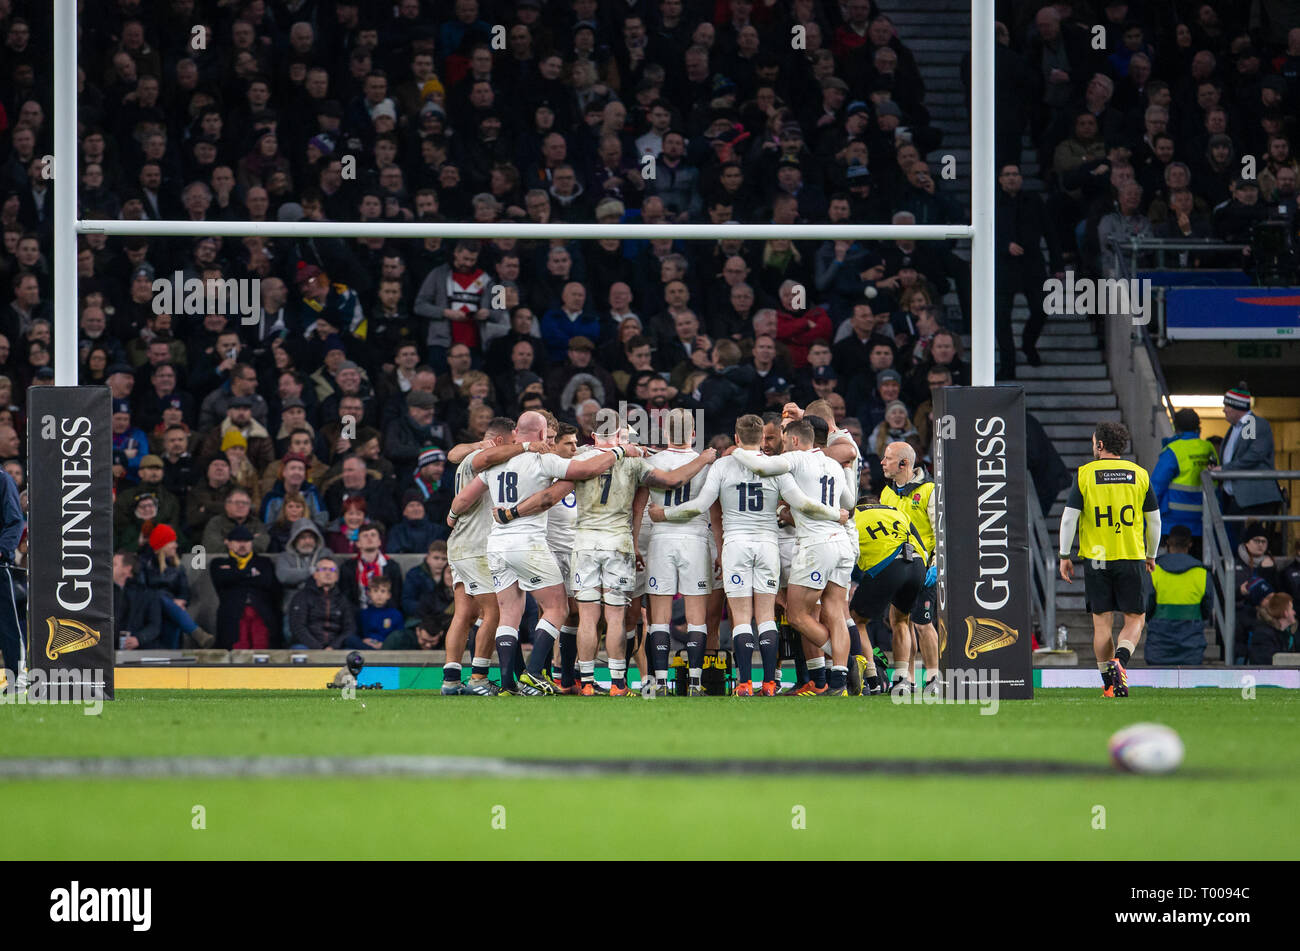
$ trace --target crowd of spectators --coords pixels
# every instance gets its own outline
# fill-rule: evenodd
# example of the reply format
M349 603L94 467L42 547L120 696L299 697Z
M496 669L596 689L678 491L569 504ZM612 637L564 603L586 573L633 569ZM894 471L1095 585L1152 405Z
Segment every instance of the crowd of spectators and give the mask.
M492 417L545 407L588 439L602 407L700 408L705 438L726 437L738 415L824 397L867 455L863 484L882 485L877 457L889 440L908 439L928 459L935 388L969 382L960 333L969 325L970 271L947 242L428 239L108 238L78 237L79 380L112 390L117 568L123 588L155 594L131 614L169 644L374 646L394 626L403 644L433 645L449 593L444 546L456 446L479 441ZM237 222L305 221L757 223L960 223L965 185L940 175L942 133L931 120L918 59L874 0L406 0L109 0L81 5L77 183L50 178L53 14L49 3L0 0L0 455L22 486L25 389L52 382L51 263L54 201L77 201L79 217ZM998 148L1013 160L1028 129L1050 168L1047 244L1082 251L1127 207L1129 181L1144 188L1130 218L1158 214L1166 228L1214 214L1210 228L1240 229L1255 214L1230 179L1242 154L1259 154L1259 203L1296 185L1289 146L1300 32L1228 20L1213 4L1104 4L1105 51L1091 44L1083 4L1006 5L1000 35ZM197 546L205 550L222 604L215 633L194 626L177 561ZM252 318L201 303L173 313L173 284L256 286ZM426 555L404 578L388 555ZM1190 211L1177 182L1181 162L1193 197Z
M1295 236L1297 184L1296 111L1300 98L1300 11L1294 3L1126 2L1107 0L1092 4L1016 5L1021 16L999 28L998 81L1004 93L1013 88L1026 94L1000 97L998 164L1020 160L1019 132L1027 122L1047 188L1048 218L1054 225L1046 236L1054 258L1087 271L1108 271L1109 239L1137 235L1169 239L1212 238L1249 245L1253 226L1264 220L1280 221Z

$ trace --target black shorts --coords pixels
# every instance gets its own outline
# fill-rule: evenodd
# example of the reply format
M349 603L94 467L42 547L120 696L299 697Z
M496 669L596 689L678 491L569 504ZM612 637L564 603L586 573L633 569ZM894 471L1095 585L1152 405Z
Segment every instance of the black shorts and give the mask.
M937 607L937 584L923 586L911 610L910 620L914 623L920 625L933 624L935 611Z
M1141 560L1109 561L1104 567L1098 568L1087 562L1084 567L1085 607L1090 614L1100 614L1117 611L1127 614L1145 614L1145 579L1147 572L1145 562Z
M879 619L886 608L891 604L900 611L905 613L911 611L924 587L925 566L920 559L905 560L900 557L896 559L874 577L864 575L859 584L850 605L851 611L869 622Z

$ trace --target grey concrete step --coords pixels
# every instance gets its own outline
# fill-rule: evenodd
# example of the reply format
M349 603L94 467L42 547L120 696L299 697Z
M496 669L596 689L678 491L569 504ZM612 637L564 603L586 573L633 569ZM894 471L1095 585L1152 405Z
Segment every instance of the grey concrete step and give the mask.
M1075 469L1092 461L1093 457L1091 451L1085 454L1073 454L1061 453L1062 460L1068 468Z
M1091 456L1092 446L1090 439L1072 439L1068 440L1055 440L1054 445L1058 453L1064 455L1069 454L1075 457L1080 456Z
M1065 332L1054 333L1045 328L1038 338L1037 347L1039 351L1053 350L1058 351L1071 351L1078 355L1083 355L1091 351L1100 352L1100 344L1096 337L1090 334L1076 334ZM1013 332L1017 342L1023 339L1024 331L1024 326L1013 326Z
M1098 349L1099 344L1094 334L1072 334L1047 336L1046 334L1041 338L1038 350L1083 350Z
M1086 350L1045 350L1040 347L1040 355L1044 364L1081 365L1102 364L1102 355L1100 349Z
M1093 425L1102 421L1122 422L1122 415L1118 409L1083 410L1075 409L1043 409L1034 411L1035 416L1044 426L1055 423L1079 423Z
M1055 441L1081 439L1088 440L1093 433L1094 427L1090 425L1045 425L1044 428L1048 436Z
M1117 398L1114 393L1088 394L1026 394L1026 407L1034 411L1041 409L1047 410L1062 409L1109 409L1117 406Z
M1019 379L1019 372L1017 382L1022 384L1027 394L1109 394L1113 392L1109 379Z
M1017 368L1018 381L1027 382L1040 378L1053 381L1070 380L1108 380L1107 368L1102 362L1092 364L1048 365L1037 367L1024 366Z

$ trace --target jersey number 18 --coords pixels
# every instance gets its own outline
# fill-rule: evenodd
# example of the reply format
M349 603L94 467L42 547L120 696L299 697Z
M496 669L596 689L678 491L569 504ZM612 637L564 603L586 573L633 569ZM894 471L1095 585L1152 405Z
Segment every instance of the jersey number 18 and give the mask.
M498 502L503 503L514 503L518 501L518 490L517 486L518 476L516 472L508 471L498 474Z

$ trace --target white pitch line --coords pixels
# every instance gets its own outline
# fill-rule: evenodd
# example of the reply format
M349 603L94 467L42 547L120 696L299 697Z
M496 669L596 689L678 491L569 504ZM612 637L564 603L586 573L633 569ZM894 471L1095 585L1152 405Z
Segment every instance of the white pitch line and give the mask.
M1107 766L1082 763L1012 760L748 760L691 759L540 760L420 755L369 755L365 756L195 756L173 757L40 757L0 759L0 780L128 778L268 778L298 776L377 776L439 778L474 777L542 779L608 776L771 776L801 774L842 775L1006 775L1102 773L1111 772Z

